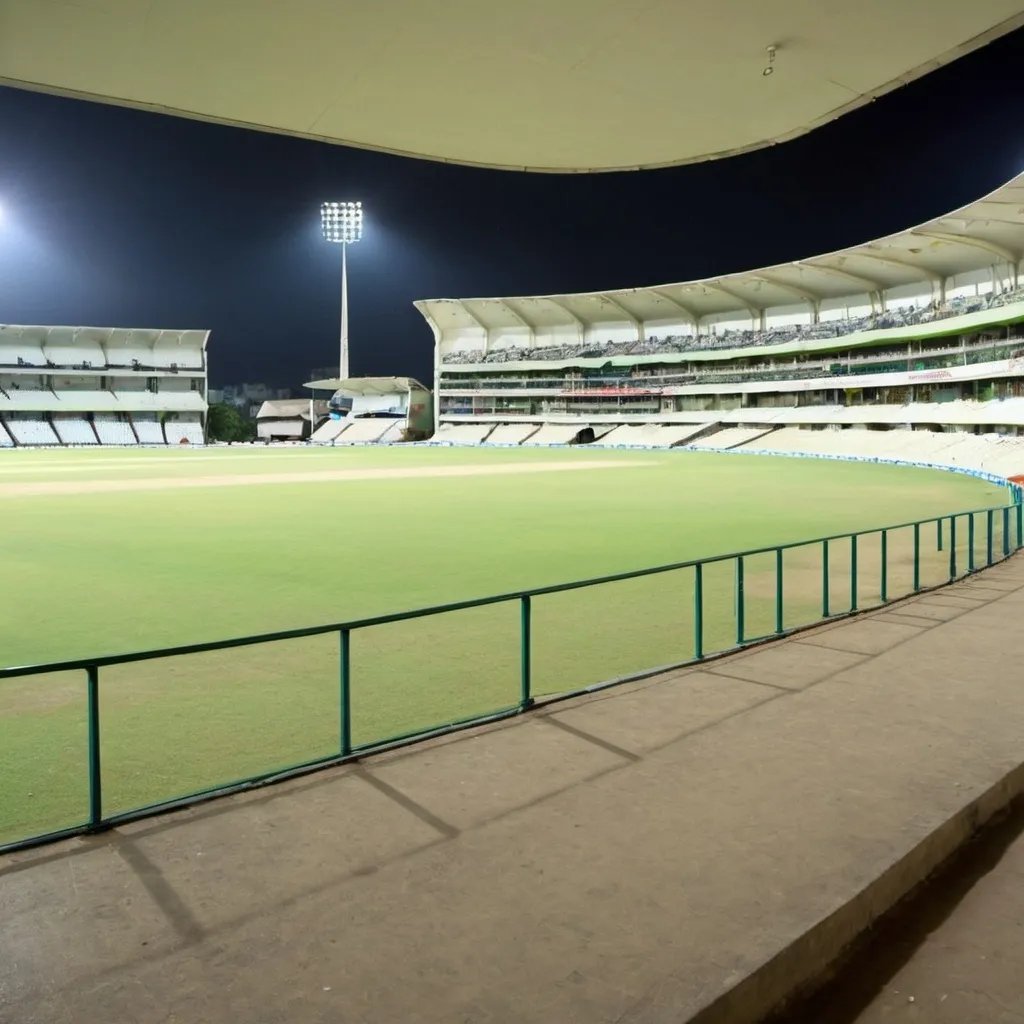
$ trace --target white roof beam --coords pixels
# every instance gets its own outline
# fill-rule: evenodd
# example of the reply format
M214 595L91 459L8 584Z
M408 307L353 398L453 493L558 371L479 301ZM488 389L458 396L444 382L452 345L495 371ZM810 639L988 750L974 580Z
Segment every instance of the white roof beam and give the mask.
M1002 260L1016 267L1020 260L1020 255L997 243L973 237L927 229L916 229L910 233L917 236L955 244L960 244L981 250L997 256Z
M753 274L753 279L786 292L807 303L816 312L820 302L820 297L797 286L776 279L765 273Z
M717 281L706 281L701 283L706 287L719 292L725 295L734 301L739 303L740 307L748 311L754 318L760 318L764 310L754 305L745 297Z
M642 343L645 339L644 327L643 322L638 316L630 311L617 299L606 293L601 293L599 297L616 309L629 321L633 324L637 334L637 340Z
M696 312L682 302L661 289L657 288L650 288L649 291L656 296L661 298L685 314L696 328L699 324L700 319Z
M886 285L874 279L839 268L819 262L811 263L804 261L796 261L796 266L827 273L844 278L866 288L868 292L882 293Z
M548 297L548 301L553 305L567 314L576 326L579 341L581 344L585 342L586 334L586 326L584 322L562 299L555 297Z

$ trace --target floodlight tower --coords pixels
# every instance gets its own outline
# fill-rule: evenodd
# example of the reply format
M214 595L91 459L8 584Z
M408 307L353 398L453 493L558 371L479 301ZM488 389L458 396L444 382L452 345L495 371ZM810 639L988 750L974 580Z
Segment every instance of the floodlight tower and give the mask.
M339 375L340 379L347 379L349 372L347 261L347 246L362 239L363 223L362 202L323 202L321 206L321 221L323 237L328 242L340 244L342 248L341 289L341 313Z

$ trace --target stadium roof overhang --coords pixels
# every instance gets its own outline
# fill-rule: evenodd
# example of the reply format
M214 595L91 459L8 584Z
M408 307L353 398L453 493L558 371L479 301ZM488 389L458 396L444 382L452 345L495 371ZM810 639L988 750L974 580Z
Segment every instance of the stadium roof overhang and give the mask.
M416 390L429 390L412 377L367 377L366 378L324 379L306 383L304 387L314 390L342 391L353 396L385 395Z
M963 274L995 267L1009 268L1008 277L1017 278L1024 253L1024 173L987 196L960 209L911 229L854 247L790 263L715 278L651 287L578 294L453 300L449 299L421 300L414 303L438 335L463 330L493 330L525 327L535 332L557 326L584 328L607 323L696 322L717 314L745 313L755 317L765 310L791 307L813 307L830 299L885 293L903 286L932 291L938 300L947 282Z
M804 0L720 0L684 4L675 0L522 0L470 4L462 0L381 0L360 4L297 0L290 3L183 0L0 0L0 83L457 163L556 172L628 169L679 164L735 154L796 137L1024 24L1019 0L973 0L972 4L913 0L861 0L857 4L809 3ZM771 75L763 75L772 45L778 48Z

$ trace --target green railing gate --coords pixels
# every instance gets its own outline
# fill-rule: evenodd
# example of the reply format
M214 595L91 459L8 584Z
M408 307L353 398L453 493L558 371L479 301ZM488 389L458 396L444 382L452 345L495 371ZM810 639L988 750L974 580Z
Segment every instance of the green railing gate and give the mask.
M947 583L1007 556L1024 544L1020 490L1014 487L1012 504L851 533L666 565L535 589L328 625L115 656L1 669L0 686L15 679L72 673L84 681L84 719L73 731L84 742L72 749L49 749L45 722L39 734L43 749L0 743L0 853L99 830L215 796L293 776L407 742L520 714L538 702L564 699L695 662ZM117 666L157 663L181 667L192 656L252 648L315 637L336 638L335 708L337 730L315 755L281 767L273 750L266 753L273 766L224 783L210 777L184 794L105 811L105 798L113 775L118 784L129 775L148 776L138 753L114 772L102 754L106 728L130 734L132 717L147 714L146 693L131 692L104 717L104 686ZM353 664L353 639L381 627L508 605L517 613L509 626L519 647L508 671L517 678L506 702L460 717L436 713L436 720L393 734L356 738L354 704L368 695ZM597 629L559 663L552 659L550 642L544 658L549 678L538 685L538 654L545 654L536 627L555 611L541 602L561 594L574 594L568 610L579 610L585 592L653 579L662 580L649 598L630 596L616 604L604 589L590 607L595 620L602 609L633 610L648 631L631 638L611 624L604 639L609 645L633 645L646 660L654 637L672 660L654 667L647 661L615 679L585 678L590 668L582 654L595 638ZM199 726L200 712L190 706L174 710L180 736ZM454 661L469 631L456 630L439 641ZM261 729L236 739L245 747L272 742L273 735ZM0 706L0 722L16 738L19 717ZM247 701L243 668L226 673L239 688L238 703ZM201 779L205 764L188 758L190 773ZM289 704L274 693L276 712L284 715ZM565 673L566 666L579 667L581 679ZM923 539L935 536L934 548Z

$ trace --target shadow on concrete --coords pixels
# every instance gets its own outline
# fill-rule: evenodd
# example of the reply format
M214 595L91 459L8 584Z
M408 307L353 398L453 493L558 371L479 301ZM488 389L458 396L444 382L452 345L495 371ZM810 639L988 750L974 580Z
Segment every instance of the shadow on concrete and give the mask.
M975 885L996 868L1011 845L1024 834L1024 799L1018 799L999 821L988 826L936 873L878 921L854 946L822 986L765 1020L767 1024L853 1024L938 928L948 919Z

